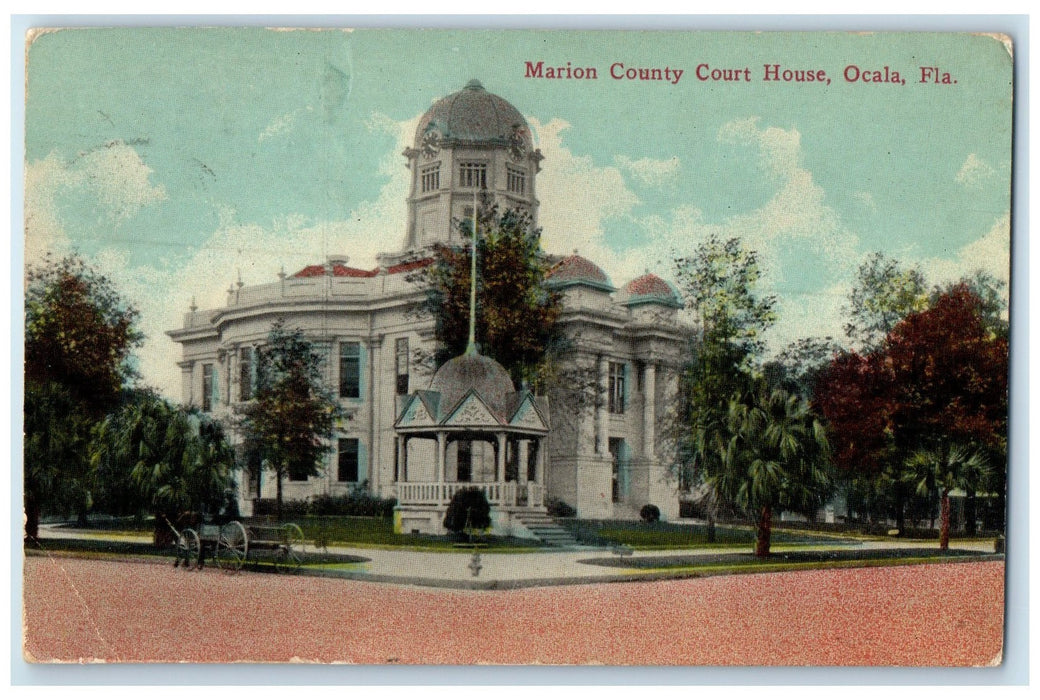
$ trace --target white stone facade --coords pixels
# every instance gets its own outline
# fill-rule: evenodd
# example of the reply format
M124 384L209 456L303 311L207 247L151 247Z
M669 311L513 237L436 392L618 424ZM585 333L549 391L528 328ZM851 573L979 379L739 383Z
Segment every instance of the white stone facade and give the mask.
M373 494L398 497L404 503L413 491L402 479L395 426L410 393L428 389L432 375L415 359L417 352L435 350L433 319L414 313L425 295L409 274L429 261L429 247L436 242L461 244L451 220L471 216L475 189L485 189L502 208L521 208L537 216L535 181L541 154L533 149L526 122L510 104L473 81L462 90L436 103L418 125L414 147L404 152L413 175L405 250L381 256L376 270L350 268L345 258L334 258L263 285L231 287L225 307L187 312L183 326L168 333L182 348L183 401L227 420L237 405L249 398L251 349L264 343L274 321L282 317L290 328L300 328L326 355L325 378L338 393L345 413L322 476L282 484L286 500L345 492L365 481ZM562 325L573 343L570 369L581 367L600 389L582 410L569 395L551 391L545 403L550 426L543 453L529 459L541 471L537 507L550 498L563 500L587 518L633 518L647 502L658 506L666 518L678 514L677 486L668 473L669 456L665 430L677 385L677 371L689 332L678 323L675 292L650 273L616 290L600 268L576 254L556 262L546 281L563 293ZM492 484L515 503L527 479L514 473L512 488L486 443L473 442L468 458L468 483ZM439 447L434 440L412 440L407 449L408 465L438 464L440 481L460 481L458 444ZM258 481L244 476L240 488L240 510L249 515L254 497L274 497L274 480L266 474ZM522 454L511 456L518 464L527 459L528 441L523 441ZM409 482L438 475L408 473Z

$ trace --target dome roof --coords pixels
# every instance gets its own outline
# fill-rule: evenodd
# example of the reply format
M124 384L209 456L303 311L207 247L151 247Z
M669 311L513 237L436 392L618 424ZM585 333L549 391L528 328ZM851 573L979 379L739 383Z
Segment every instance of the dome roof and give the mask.
M440 392L440 405L441 418L448 411L452 410L470 390L475 390L486 404L501 417L505 417L516 392L510 376L503 366L492 358L476 353L461 355L451 359L439 368L431 381L430 391Z
M429 130L436 129L444 140L471 142L495 142L508 146L513 138L521 138L529 149L532 145L528 124L519 111L505 99L486 91L480 82L475 79L469 81L463 89L439 100L420 119L415 136L415 148L421 148L423 138Z
M657 303L672 306L677 308L681 306L677 293L665 280L649 272L627 283L622 290L625 297L623 304L630 306L646 303Z
M550 268L546 274L546 281L550 286L561 287L579 284L584 284L608 291L614 290L609 278L601 268L589 260L579 255L575 253L559 261Z

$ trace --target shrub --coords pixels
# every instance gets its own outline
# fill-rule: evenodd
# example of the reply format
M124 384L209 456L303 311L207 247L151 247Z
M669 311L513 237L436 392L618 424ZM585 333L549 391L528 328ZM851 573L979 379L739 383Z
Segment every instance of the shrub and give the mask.
M369 492L367 488L367 483L362 483L352 489L348 494L335 496L324 494L316 496L311 500L309 514L323 516L328 515L381 517L385 518L392 517L396 501L392 498L380 498Z
M640 511L640 516L643 521L647 523L657 523L660 519L660 509L656 506L652 504L647 504L642 507Z
M444 520L444 527L451 532L460 533L469 528L480 530L489 528L491 524L490 515L490 505L483 491L478 488L467 488L456 492L450 502Z
M576 509L565 502L555 498L550 498L545 501L545 505L550 516L555 517L568 518L575 517L577 513Z
M292 500L283 502L282 510L283 518L301 518L307 516L342 516L391 518L397 501L392 498L380 498L369 492L367 482L363 482L353 487L348 494L336 495L322 494L314 497L310 500ZM276 511L274 499L259 499L254 502L254 516L272 516Z
M299 500L293 500L283 501L282 508L282 516L283 520L301 518L307 515L309 504L307 500L303 499ZM274 516L277 510L275 498L262 498L254 500L253 517L259 517Z

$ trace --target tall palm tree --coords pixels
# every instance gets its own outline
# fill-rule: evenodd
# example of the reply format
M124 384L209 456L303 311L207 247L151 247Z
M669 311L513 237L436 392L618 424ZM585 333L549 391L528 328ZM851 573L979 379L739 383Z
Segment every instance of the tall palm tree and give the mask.
M947 550L949 546L950 524L950 492L956 488L967 490L976 488L989 474L989 468L986 460L980 452L969 449L961 445L950 445L945 443L936 447L916 451L907 459L908 478L916 482L917 493L921 495L939 492L941 497L940 536L940 550Z
M96 469L104 462L119 464L124 469L131 485L143 502L155 515L154 540L156 545L168 544L172 535L168 525L185 511L216 509L223 500L225 491L230 485L230 474L234 466L234 454L219 424L197 414L178 409L154 395L148 395L127 406L104 422L97 432L92 457Z
M770 549L772 516L774 508L804 512L815 510L832 488L828 443L823 426L813 414L805 400L781 388L769 389L765 382L756 381L747 392L734 395L729 402L725 422L705 439L705 446L716 453L718 468L707 478L717 492L750 514L757 516L758 522L755 552L757 556L768 556Z

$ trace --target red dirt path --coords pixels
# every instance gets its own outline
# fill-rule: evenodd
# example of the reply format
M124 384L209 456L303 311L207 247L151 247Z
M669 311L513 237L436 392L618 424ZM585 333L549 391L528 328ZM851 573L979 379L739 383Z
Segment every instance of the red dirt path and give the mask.
M986 665L998 660L1002 648L1004 563L993 562L813 571L643 583L582 585L505 591L446 591L342 580L249 573L230 576L217 571L184 572L167 565L30 557L24 563L26 658L36 660L323 662L457 664L902 665Z

